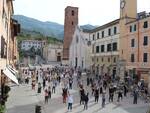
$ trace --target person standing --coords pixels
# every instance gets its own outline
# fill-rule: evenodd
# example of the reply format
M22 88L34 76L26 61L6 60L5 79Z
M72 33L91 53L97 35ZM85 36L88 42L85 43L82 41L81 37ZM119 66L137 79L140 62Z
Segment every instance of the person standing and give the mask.
M88 98L89 93L86 93L88 94L84 96L84 102L85 100L84 105L84 111L86 109L87 110L88 109L88 105L89 97Z
M49 85L48 90L48 98L51 99L51 87Z
M116 101L120 102L120 98L122 100L123 99L122 90L120 88L118 91L118 100Z
M71 77L69 80L69 89L72 89L73 79Z
M95 90L95 103L98 103L99 97L99 89L97 87Z
M62 89L63 93L62 92L63 99L63 103L66 103L67 93L68 89L66 88L64 88Z
M42 89L41 83L38 83L38 93L41 93L41 87Z
M126 98L127 94L127 87L124 83L124 95Z
M46 84L46 80L47 79L43 78L43 89L45 89Z
M114 92L114 87L113 89L112 84L109 88L109 102L113 102Z
M84 100L85 93L84 88L81 88L80 91L80 105L83 104Z
M52 87L52 93L55 93L56 86L56 82L57 81L53 80Z
M48 91L49 90L45 89L45 104L48 104Z
M106 101L105 94L105 90L102 94L102 108L106 107L105 106L105 99Z
M73 97L69 92L68 97L68 112L69 110L72 111L73 98Z
M90 78L88 76L87 78L87 86L89 86L90 82Z
M138 93L137 89L136 89L133 94L134 98L133 100L133 104L137 104Z

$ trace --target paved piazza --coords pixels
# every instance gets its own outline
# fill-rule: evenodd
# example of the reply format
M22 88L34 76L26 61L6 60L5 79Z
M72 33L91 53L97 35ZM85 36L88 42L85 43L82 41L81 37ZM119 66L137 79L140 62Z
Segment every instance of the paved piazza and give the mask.
M32 89L31 91L31 87L32 86L23 84L24 85L16 86L12 86L10 94L10 96L6 105L7 107L7 112L5 113L35 113L35 105L37 105L37 104L42 106L42 113L67 113L67 105L62 103L62 92L61 85L58 86L56 90L56 94L52 94L52 98L50 99L48 104L45 104L44 101L44 90L41 94L37 94L37 90L33 91ZM134 105L132 104L133 98L129 98L130 97L129 94L127 99L125 96L123 100L123 101L119 103L115 101L114 103L108 103L108 100L106 100L106 104L105 108L101 108L101 99L100 97L99 102L97 105L94 101L94 97L90 96L92 95L90 94L89 106L88 110L83 110L83 105L80 105L79 102L79 94L77 86L75 82L74 83L74 89L69 91L73 94L74 101L72 113L146 113L149 104L145 104L144 102L139 100L137 105Z

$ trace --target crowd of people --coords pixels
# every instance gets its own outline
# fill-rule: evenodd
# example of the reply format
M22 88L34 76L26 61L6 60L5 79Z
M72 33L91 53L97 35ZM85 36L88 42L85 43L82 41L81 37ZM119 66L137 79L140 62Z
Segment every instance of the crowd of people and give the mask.
M137 104L138 102L138 98L142 95L143 97L143 94L145 99L147 103L148 91L143 82L133 82L129 77L125 77L122 81L119 77L113 78L107 74L97 75L93 74L88 71L86 71L86 73L83 77L82 72L80 69L75 69L77 70L68 67L66 68L60 68L56 67L51 69L49 68L29 71L30 70L23 70L24 76L24 80L25 84L29 84L31 79L31 82L32 90L36 90L36 84L37 86L37 93L41 93L43 89L45 98L45 104L48 104L49 100L52 96L52 94L56 94L57 86L61 86L62 88L62 101L63 103L68 105L68 111L72 111L72 106L74 101L74 97L73 96L70 92L74 87L77 87L79 91L80 101L80 105L83 105L84 110L88 110L88 105L90 98L94 97L95 103L99 103L100 98L101 96L101 107L104 108L106 104L106 101L110 102L114 102L114 101L118 102L122 101L125 97L133 96L133 104ZM74 86L76 82L77 86Z

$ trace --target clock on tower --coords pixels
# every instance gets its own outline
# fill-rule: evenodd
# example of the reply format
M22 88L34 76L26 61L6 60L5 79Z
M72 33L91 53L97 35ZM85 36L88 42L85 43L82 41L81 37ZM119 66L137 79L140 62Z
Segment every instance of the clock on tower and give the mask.
M137 12L137 0L120 0L120 14L121 18L123 18L127 16L127 17L136 18Z
M126 1L125 0L121 0L120 4L120 8L123 9L124 9L125 5L126 5Z

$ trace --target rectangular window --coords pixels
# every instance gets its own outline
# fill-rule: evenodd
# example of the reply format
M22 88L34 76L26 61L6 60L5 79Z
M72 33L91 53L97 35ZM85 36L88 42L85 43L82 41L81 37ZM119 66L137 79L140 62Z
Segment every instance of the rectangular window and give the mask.
M105 50L105 46L103 45L101 45L101 52L104 52Z
M135 39L131 39L131 47L135 47Z
M116 63L116 57L114 57L114 63Z
M107 52L110 52L111 50L111 44L107 44Z
M118 33L117 32L117 27L114 27L114 34Z
M95 40L95 35L93 33L93 40Z
M101 60L103 62L104 61L103 56Z
M99 46L96 46L96 53L99 53Z
M108 29L108 36L112 35L111 34L111 29Z
M0 58L6 58L7 56L7 45L3 36L1 36L0 39Z
M145 21L143 27L144 28L148 28L148 21Z
M110 58L108 58L108 62L110 62Z
M130 32L132 32L132 26L130 26Z
M102 38L104 38L104 31L102 31Z
M143 62L148 62L148 55L149 54L145 53L143 55Z
M94 53L94 44L92 47L92 53Z
M131 62L135 62L134 54L131 54Z
M113 45L113 51L117 51L117 42L114 42Z
M134 26L134 31L136 31L136 23Z
M148 36L144 36L144 40L143 45L146 46L148 45Z
M97 33L97 39L99 39L99 33Z
M97 59L97 63L99 61L98 57Z

